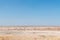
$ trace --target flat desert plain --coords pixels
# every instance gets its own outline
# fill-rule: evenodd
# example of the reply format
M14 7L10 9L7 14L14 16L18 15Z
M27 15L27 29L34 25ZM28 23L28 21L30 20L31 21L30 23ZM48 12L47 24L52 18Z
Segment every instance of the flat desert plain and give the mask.
M40 26L34 27L29 27L31 26L25 27L20 27L22 26L19 27L15 26L17 27L12 26L14 27L0 27L0 40L60 40L60 27L38 27Z

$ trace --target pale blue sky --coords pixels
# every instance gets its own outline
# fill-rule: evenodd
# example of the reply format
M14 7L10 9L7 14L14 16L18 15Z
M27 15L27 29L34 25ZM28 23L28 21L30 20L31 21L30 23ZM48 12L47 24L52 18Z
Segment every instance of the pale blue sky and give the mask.
M60 0L0 0L0 25L60 25Z

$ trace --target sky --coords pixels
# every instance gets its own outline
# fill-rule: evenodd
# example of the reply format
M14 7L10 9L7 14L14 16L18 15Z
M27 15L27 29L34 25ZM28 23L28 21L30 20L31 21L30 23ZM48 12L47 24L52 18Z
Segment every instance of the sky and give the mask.
M0 0L0 25L60 25L60 0Z

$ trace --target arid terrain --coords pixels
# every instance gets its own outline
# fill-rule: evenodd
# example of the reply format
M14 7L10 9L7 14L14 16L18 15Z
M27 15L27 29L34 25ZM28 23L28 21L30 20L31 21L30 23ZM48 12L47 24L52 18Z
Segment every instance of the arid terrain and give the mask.
M51 27L53 26L50 27L45 27L47 26L43 27L36 26L38 27L33 27L27 26L29 27L25 27L19 26L21 27L15 26L17 27L11 26L13 27L0 27L0 40L60 40L60 27L56 26L57 27Z

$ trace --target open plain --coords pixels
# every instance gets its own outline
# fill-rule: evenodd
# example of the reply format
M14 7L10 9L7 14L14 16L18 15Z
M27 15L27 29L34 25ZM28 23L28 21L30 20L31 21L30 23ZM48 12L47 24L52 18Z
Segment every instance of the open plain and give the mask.
M38 27L40 26L34 27L29 27L31 26L25 27L21 27L23 26L17 27L18 26L14 27L15 26L11 27L0 27L0 40L60 40L60 27L51 27L53 26L49 27Z

